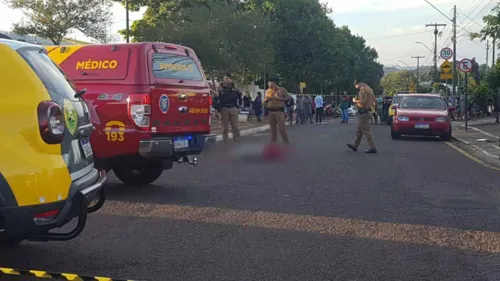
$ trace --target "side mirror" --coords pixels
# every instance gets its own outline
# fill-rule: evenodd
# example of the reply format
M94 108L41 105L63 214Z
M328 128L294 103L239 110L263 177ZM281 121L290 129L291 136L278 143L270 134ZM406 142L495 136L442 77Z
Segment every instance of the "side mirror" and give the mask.
M75 93L74 97L76 98L80 98L81 97L87 92L87 88L85 88Z

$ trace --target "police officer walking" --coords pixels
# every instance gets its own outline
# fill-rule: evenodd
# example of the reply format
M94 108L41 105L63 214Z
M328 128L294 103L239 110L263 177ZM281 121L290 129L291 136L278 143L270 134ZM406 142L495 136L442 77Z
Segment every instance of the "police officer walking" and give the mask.
M221 120L223 131L223 141L228 143L229 135L229 124L231 124L232 131L233 135L233 140L238 143L240 140L239 119L238 121L239 108L240 108L242 104L242 93L238 90L236 88L229 73L224 77L223 81L219 87L219 95L218 99L220 110Z
M375 97L373 91L366 83L362 82L356 81L354 86L359 90L360 90L358 98L353 100L356 102L358 109L358 122L356 136L354 143L346 145L353 151L357 151L363 137L363 135L365 136L369 145L369 149L365 150L366 153L377 153L377 151L370 127L371 113L371 109L375 101Z

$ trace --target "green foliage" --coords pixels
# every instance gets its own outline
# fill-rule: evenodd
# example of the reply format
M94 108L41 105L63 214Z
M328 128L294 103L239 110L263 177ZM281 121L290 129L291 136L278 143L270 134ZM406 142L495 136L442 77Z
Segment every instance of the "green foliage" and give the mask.
M59 45L70 29L75 29L80 31L89 37L96 39L100 42L103 36L108 36L105 26L109 23L111 2L107 0L6 0L4 1L10 8L22 10L24 16L23 21L14 25L14 32L23 35L34 35L50 39L55 45Z
M262 79L263 72L280 79L285 87L294 92L299 82L307 82L308 92L354 91L353 84L354 79L362 79L377 92L381 93L380 80L383 75L382 65L377 62L378 55L375 49L369 47L363 38L353 35L347 27L338 28L328 16L329 10L317 0L130 0L130 9L135 10L142 6L148 7L142 19L134 22L131 28L131 35L134 41L161 41L182 44L194 48L200 58L207 73L213 77L218 77L226 71L232 72L243 81Z
M471 40L478 39L482 41L486 40L489 38L500 38L500 4L498 4L490 11L493 12L483 18L484 26L479 33L471 33L470 36ZM500 40L498 40L498 45L500 48Z
M400 91L408 91L410 84L416 84L416 75L408 70L401 70L394 72L388 74L383 77L380 83L384 89L387 94L393 95Z
M491 92L489 90L488 86L484 84L481 84L471 89L470 94L470 102L474 104L476 104L482 108L492 103L493 99L492 98Z

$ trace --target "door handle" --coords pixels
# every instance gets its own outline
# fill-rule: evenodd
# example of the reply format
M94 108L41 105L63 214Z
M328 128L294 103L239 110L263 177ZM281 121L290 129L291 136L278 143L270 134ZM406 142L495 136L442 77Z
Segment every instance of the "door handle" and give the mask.
M182 101L183 101L187 100L188 96L187 94L178 94L178 99Z

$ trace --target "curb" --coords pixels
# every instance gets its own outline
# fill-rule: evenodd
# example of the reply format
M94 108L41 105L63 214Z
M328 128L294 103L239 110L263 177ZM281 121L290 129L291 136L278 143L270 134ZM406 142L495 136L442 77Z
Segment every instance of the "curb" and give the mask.
M458 138L452 135L451 138L453 140L461 142L467 145L470 145L471 143L460 138Z
M490 153L486 150L479 147L475 145L472 145L473 147L479 151L480 151L485 155L492 158L496 159L500 159L500 156L495 155ZM466 145L471 145L471 143L460 138L459 138L452 136L452 140L458 141Z
M262 126L261 126L244 130L240 131L240 135L243 136L245 136L253 134L260 132L266 131L270 129L270 126L268 125L264 125ZM216 142L219 142L223 140L223 138L222 134L220 134L216 136ZM229 139L233 139L233 134L231 133L229 133Z
M263 125L258 127L248 129L240 131L240 136L246 136L265 131L270 130L270 127L268 123L267 125ZM216 136L216 142L219 142L223 140L223 138L222 134L220 134ZM231 133L229 133L229 139L233 139L233 134ZM297 124L291 124L287 122L286 125L287 126L293 126Z

